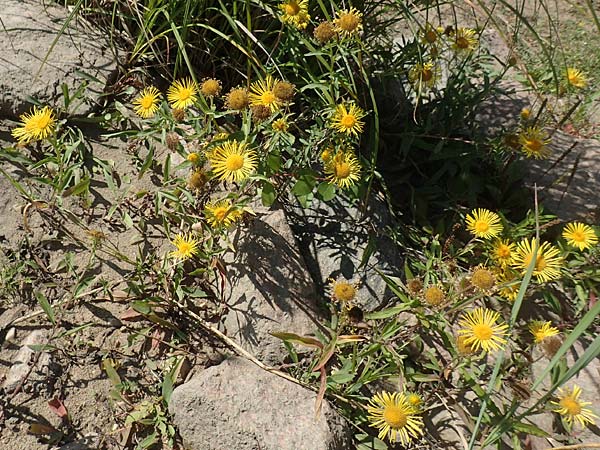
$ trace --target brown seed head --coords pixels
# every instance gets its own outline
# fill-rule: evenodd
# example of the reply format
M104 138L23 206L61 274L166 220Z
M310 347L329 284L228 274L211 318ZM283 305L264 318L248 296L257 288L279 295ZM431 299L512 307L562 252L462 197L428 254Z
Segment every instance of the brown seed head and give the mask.
M182 122L185 118L185 110L180 108L177 108L172 110L173 117L176 122Z
M269 107L262 105L256 105L251 107L252 116L258 121L262 121L268 119L271 115L271 110Z
M273 88L273 92L277 99L283 102L289 102L293 99L295 88L294 84L290 83L286 81L277 81Z
M226 101L226 105L227 109L235 110L240 111L244 109L248 106L249 101L248 94L247 90L243 88L233 88L227 95Z
M179 143L179 136L176 132L172 131L171 131L166 134L166 145L169 150L173 152L174 152L178 149Z
M336 33L334 25L330 22L324 21L315 28L314 32L314 36L317 41L321 44L326 43L335 37Z
M210 79L205 79L202 83L200 87L200 91L204 97L216 97L220 94L221 90L221 85L220 81L212 78L208 78Z
M208 180L206 173L202 170L194 170L190 175L188 182L188 186L193 189L197 190L201 190L205 185Z

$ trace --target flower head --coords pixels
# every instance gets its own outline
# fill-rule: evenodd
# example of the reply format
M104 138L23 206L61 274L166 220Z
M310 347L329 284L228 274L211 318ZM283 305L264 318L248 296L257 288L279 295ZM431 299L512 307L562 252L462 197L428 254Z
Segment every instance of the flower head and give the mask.
M324 21L317 26L314 31L314 37L320 44L324 44L328 42L335 37L337 33L335 27L332 23L328 21Z
M511 263L514 250L515 250L515 244L506 239L504 240L499 239L495 241L492 247L492 257L500 267L506 267Z
M337 105L334 113L331 119L330 127L341 133L351 134L356 136L363 131L364 121L361 120L365 115L364 111L353 103L350 103L348 106L344 104Z
M410 393L406 393L406 399L409 404L413 407L415 411L419 411L420 410L423 403L423 401L420 395L414 392L408 392Z
M341 10L337 12L337 17L334 21L335 29L340 35L345 36L351 36L358 33L362 30L362 14L358 10L354 8L350 8L349 10Z
M435 44L438 40L443 29L439 30L431 25L432 24L427 23L421 32L422 34L421 38L421 42L426 45L431 45Z
M225 105L227 109L238 111L244 110L248 106L249 102L248 91L244 88L234 88L227 94L226 99Z
M139 95L132 103L135 107L134 109L137 115L143 118L149 118L155 115L159 108L160 98L160 93L156 87L152 86L148 87L141 91Z
M566 74L568 83L573 86L577 88L584 88L587 86L588 82L587 78L582 71L575 68L567 68Z
M554 336L559 334L559 330L551 325L552 325L550 321L534 321L529 324L529 329L534 338L535 343L541 343L545 339L549 337Z
M216 147L207 155L213 170L214 175L222 180L239 182L249 177L252 172L256 169L257 163L257 156L255 152L249 149L247 144L239 142L235 141L227 141Z
M46 106L41 109L34 107L30 113L26 113L20 116L22 125L12 130L12 136L21 144L26 144L32 141L44 140L54 133L56 122L54 112L50 107Z
M273 87L273 92L276 98L280 101L285 103L292 101L294 96L295 90L295 85L287 81L276 81Z
M425 301L428 305L433 307L438 306L445 302L446 296L444 292L440 287L436 286L430 286L424 290L423 297Z
M205 172L201 169L197 169L192 171L188 179L188 186L193 189L197 191L201 190L206 184L208 178Z
M478 39L475 30L468 28L458 28L453 36L453 40L452 47L455 51L460 52L468 53L474 50L478 45Z
M564 389L559 388L558 401L551 401L551 403L557 407L552 411L559 413L569 425L576 423L584 427L588 424L595 424L594 419L597 417L590 408L586 408L592 403L581 401L579 398L581 394L581 388L575 384L572 389Z
M287 131L289 127L289 125L286 119L284 118L280 118L272 122L272 129L276 132L282 133Z
M329 289L332 300L345 304L352 302L356 298L358 287L358 283L349 281L341 277L336 278L338 279L330 279Z
M547 242L543 242L538 249L533 274L540 283L552 280L560 277L560 270L563 260L558 249L554 246ZM519 270L524 274L532 260L537 239L533 238L530 240L524 239L519 243L511 264L515 269Z
M204 210L204 214L207 221L212 228L227 227L236 222L241 216L241 212L234 208L230 200L226 199L207 203Z
M399 442L403 445L406 445L416 438L423 434L423 421L416 410L408 401L405 394L396 392L394 393L383 392L373 396L368 407L368 415L371 426L379 429L379 433L378 437L382 440L387 438L391 443Z
M476 352L473 348L472 344L466 342L468 338L465 336L460 335L456 337L456 346L459 354L463 356L467 356L472 354Z
M251 84L250 88L249 101L251 106L261 106L268 107L273 112L277 110L281 107L281 102L275 94L274 87L277 81L271 75L267 75L264 80L257 81Z
M551 140L548 134L543 130L538 127L528 127L520 133L518 137L521 150L527 157L537 159L545 159L552 155L552 150L547 146L550 144Z
M465 344L472 346L475 351L481 348L486 352L498 350L506 343L506 338L508 325L496 323L500 317L500 313L481 307L465 314L459 321L461 328L457 333L466 337Z
M281 20L285 23L294 27L300 30L302 30L306 28L310 20L310 16L308 13L308 0L288 0L278 6L282 13Z
M183 234L179 233L174 239L171 243L177 248L168 255L172 258L179 261L183 261L193 257L198 253L199 249L199 242L194 238L192 234Z
M326 163L325 172L329 183L334 184L343 189L353 186L360 178L361 165L355 155L349 151L341 151L332 157L330 161Z
M472 272L470 280L471 284L482 291L488 291L492 289L495 285L496 280L494 274L488 269L484 267L478 267Z
M203 96L208 97L216 97L220 94L221 90L221 83L218 79L211 78L203 80L200 86L200 91Z
M504 268L499 274L498 278L499 288L498 294L503 298L513 303L517 298L520 287L520 281L508 268Z
M173 109L180 109L184 110L190 107L196 102L198 90L195 82L189 78L175 81L169 88L167 92L167 97L170 104Z
M598 239L593 228L585 224L577 222L567 224L563 230L562 235L569 245L576 247L580 250L584 250L589 248L592 246L597 244Z
M409 71L408 76L409 80L413 85L415 89L420 90L424 88L432 88L440 77L440 69L439 65L433 62L428 62L426 63L416 63Z
M478 208L480 209L473 210L466 218L467 228L474 236L485 239L495 237L499 235L503 228L498 215L486 209Z

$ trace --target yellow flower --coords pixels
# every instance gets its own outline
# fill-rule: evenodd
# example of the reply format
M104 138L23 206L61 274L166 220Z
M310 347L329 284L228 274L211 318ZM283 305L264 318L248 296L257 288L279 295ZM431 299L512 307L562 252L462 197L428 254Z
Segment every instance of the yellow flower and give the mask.
M546 338L560 334L557 328L551 326L551 321L534 321L529 324L529 329L534 338L535 344L540 343Z
M378 438L382 440L387 438L392 443L399 442L403 445L409 444L413 439L418 437L423 434L423 421L416 410L408 401L405 394L396 392L394 393L383 392L373 396L368 407L368 415L371 426L380 430Z
M520 280L513 274L507 270L502 271L498 277L499 289L498 294L503 298L513 303L517 298L520 287Z
M478 267L472 272L470 281L472 285L483 291L487 291L491 290L494 286L496 281L494 274L488 269L484 267Z
M179 233L174 239L172 243L177 248L168 255L172 258L179 261L183 261L188 259L194 256L198 253L199 249L199 242L194 238L192 234L183 234Z
M585 427L588 423L594 425L596 416L591 409L586 407L592 404L591 402L585 402L580 400L581 388L574 384L572 390L559 388L558 402L551 401L551 404L558 406L552 411L559 413L570 426L575 422Z
M326 165L325 169L326 179L330 184L334 184L343 189L353 186L360 178L361 165L355 155L349 151L343 151L337 153Z
M542 159L546 159L552 154L552 150L547 146L550 144L551 140L548 134L543 130L538 127L528 127L519 134L519 142L523 153L529 158Z
M531 110L528 108L523 108L520 113L520 116L523 121L528 121L531 115Z
M485 209L480 208L472 211L466 218L467 230L477 237L486 239L498 236L501 232L503 228L502 224L500 222L500 218L497 214Z
M287 120L284 118L279 118L272 123L272 129L276 132L285 132L288 130L289 126Z
M196 83L191 78L186 78L184 79L175 81L169 88L167 92L167 97L170 104L173 109L179 109L184 110L196 103L198 91Z
M140 94L132 103L135 107L135 111L137 115L143 118L149 118L155 115L159 108L160 97L160 93L157 88L152 86L150 87L146 87Z
M300 30L302 30L306 28L310 20L310 16L308 13L308 0L288 0L278 6L282 13L281 20L285 23L291 25Z
M249 101L251 106L261 106L268 107L273 112L277 110L281 107L281 103L274 92L274 86L277 81L271 75L267 75L264 80L260 80L251 84L250 88Z
M240 111L244 109L248 106L249 101L248 94L247 90L243 88L233 88L227 95L225 104L226 108L236 111Z
M533 273L539 283L552 280L560 277L560 269L564 260L560 255L559 250L548 242L544 242L538 248L535 266ZM533 238L530 240L524 239L519 243L511 264L515 269L519 270L524 274L533 258L535 245L537 239Z
M504 324L495 324L500 317L500 313L481 307L467 313L460 319L459 323L462 328L457 333L466 337L464 344L472 346L475 352L481 348L487 352L500 349L506 342L505 338L507 334L508 325Z
M205 217L210 226L214 228L227 227L236 222L241 216L241 212L234 208L230 200L226 199L207 203L204 210Z
M406 393L406 399L409 404L413 407L416 412L420 411L421 407L423 403L422 399L417 393L411 392L413 393Z
M444 291L440 287L436 286L430 286L423 292L424 299L427 304L431 306L438 306L442 304L446 299Z
M222 180L239 182L249 177L252 172L257 168L257 156L255 152L249 149L246 143L242 143L235 141L227 141L216 147L207 155L213 170L215 176Z
M439 78L440 74L440 66L432 62L428 62L426 63L417 63L410 69L408 74L409 80L413 85L415 89L420 90L424 87L430 88L433 87Z
M510 264L512 260L512 256L515 249L515 244L506 239L504 240L498 239L493 245L492 249L492 253L493 257L497 264L501 267L505 267Z
M594 230L589 226L579 222L575 222L566 225L562 233L562 235L569 245L576 247L580 250L584 250L598 243L598 239Z
M200 160L200 155L196 152L192 152L187 155L186 159L193 164L197 164Z
M478 45L478 39L475 30L468 28L458 28L453 36L453 40L452 47L455 51L468 53L474 50Z
M200 89L201 94L206 97L216 97L220 94L221 90L221 82L218 80L213 78L209 78L204 80L201 84Z
M456 339L456 343L457 349L459 354L463 356L467 356L472 354L476 352L475 351L472 346L472 345L466 342L467 338L466 336L457 336Z
M434 27L431 24L427 23L422 31L421 42L426 45L433 45L439 38L440 34L438 30Z
M585 88L588 82L587 78L582 71L574 68L567 68L567 80L569 84L575 87L580 88Z
M337 17L334 21L335 28L337 32L343 36L351 36L359 32L362 28L362 13L358 12L358 10L354 8L350 8L349 10L341 10L337 12Z
M26 113L20 116L22 125L12 130L12 136L21 144L26 144L32 141L44 140L54 133L56 122L54 112L50 107L46 106L41 109L34 107L30 113Z
M365 115L364 111L353 103L349 103L348 107L344 104L337 105L334 113L331 119L330 127L341 133L352 134L356 136L363 131L364 121L361 120Z
M342 303L350 303L356 298L358 286L358 283L354 282L350 282L340 277L336 279L330 279L329 289L331 293L331 299L335 301Z

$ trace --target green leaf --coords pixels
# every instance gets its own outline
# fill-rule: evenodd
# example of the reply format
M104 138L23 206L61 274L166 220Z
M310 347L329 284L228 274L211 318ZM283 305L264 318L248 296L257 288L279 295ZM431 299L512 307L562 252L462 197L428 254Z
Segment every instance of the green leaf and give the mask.
M268 334L285 341L307 346L315 348L323 348L323 344L315 338L297 335L298 334L283 332L272 332Z
M265 207L270 207L274 202L276 198L276 192L274 186L270 183L265 182L262 187L261 198L262 202Z
M405 303L400 305L384 309L384 310L368 313L365 315L365 319L370 320L377 320L384 319L398 315L400 312L405 311L411 308L411 303Z
M52 324L55 325L56 323L55 314L52 307L42 292L36 291L35 296L39 303L42 309L45 313Z
M85 177L78 183L70 188L66 189L62 194L62 197L67 197L73 195L79 195L89 190L90 181L90 177Z
M332 200L335 196L336 194L336 190L335 185L325 182L321 182L317 188L317 192L320 197L323 201L328 201Z
M551 436L547 432L532 424L527 424L522 422L518 422L513 425L513 430L521 432L531 435L542 437L546 437Z

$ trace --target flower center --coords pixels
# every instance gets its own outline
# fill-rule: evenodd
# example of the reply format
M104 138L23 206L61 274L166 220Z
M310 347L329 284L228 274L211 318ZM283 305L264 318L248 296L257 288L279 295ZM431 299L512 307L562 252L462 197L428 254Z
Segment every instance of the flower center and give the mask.
M295 1L289 2L291 3L286 4L284 10L286 15L290 16L294 16L298 14L300 11L300 7Z
M536 139L532 139L534 140L527 140L527 146L532 152L537 153L541 150L542 146L542 142Z
M338 25L340 28L348 32L352 32L358 27L360 22L358 17L353 14L346 14L339 18Z
M510 255L511 251L509 246L505 245L501 245L497 250L497 254L499 258L508 258Z
M352 128L356 123L356 118L352 115L348 114L343 116L340 122L343 127L347 128Z
M469 48L469 42L466 38L462 37L458 37L456 40L456 45L458 48L465 49Z
M475 230L480 233L483 233L488 231L490 227L488 222L480 220L475 223Z
M345 179L346 178L350 176L351 171L350 166L347 162L342 162L335 165L335 173L337 178Z
M390 406L386 406L383 413L383 417L385 421L391 428L396 429L400 429L404 427L407 423L407 416L402 409L396 406Z
M271 91L265 91L261 96L261 102L266 105L269 105L275 102L276 98L273 92Z
M352 300L355 296L356 292L354 286L348 283L340 282L335 285L334 290L334 296L338 299L342 301L348 301Z
M430 30L425 33L425 40L429 43L434 43L437 39L437 33L432 30Z
M567 410L569 414L574 416L580 414L582 409L580 403L569 397L567 397L560 400L560 405Z
M579 231L574 231L572 234L572 240L576 242L585 242L585 235L583 232Z
M190 253L192 249L192 245L190 243L186 242L181 242L178 249L180 253L185 255Z
M473 327L473 335L480 341L485 341L489 340L492 336L493 335L493 331L491 327L489 325L485 324L478 324Z
M423 69L421 75L422 80L425 81L429 81L433 78L433 74L432 70L428 69Z
M141 99L140 103L142 107L142 108L147 109L151 107L153 103L154 98L150 96L146 96Z
M229 156L228 156L226 161L225 164L227 170L232 171L236 171L242 168L244 164L244 160L243 156L237 154L233 154Z
M180 89L178 95L180 100L184 101L189 99L190 98L192 94L192 90L187 88L184 88Z
M225 207L219 207L215 209L213 214L219 222L222 222L225 218L229 210L229 208Z

